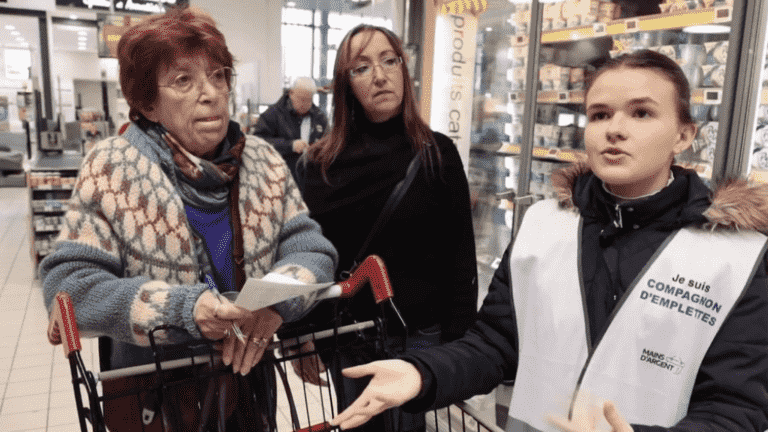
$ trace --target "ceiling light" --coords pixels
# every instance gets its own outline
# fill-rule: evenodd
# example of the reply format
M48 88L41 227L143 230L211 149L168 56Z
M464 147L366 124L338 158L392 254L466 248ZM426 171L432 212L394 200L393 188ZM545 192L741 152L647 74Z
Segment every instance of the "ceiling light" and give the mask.
M292 1L290 1L286 3L286 6L289 7L295 7L296 5L296 3Z
M26 40L22 37L17 37L15 40L18 42L23 42Z
M19 36L22 34L18 31L14 31L16 30L12 31L11 30L11 35L15 36Z
M721 25L696 25L683 28L683 32L689 33L706 34L723 34L728 33L732 30L729 26Z
M80 46L79 45L78 50L86 50L86 47L84 46Z
M81 36L77 38L79 39L77 40L82 41L87 41L87 37Z
M78 18L79 17L75 14L71 14L70 13L69 18L73 20L77 20Z
M87 36L87 32L84 30L80 30L79 32L78 30L78 35L85 36Z
M492 27L486 27L485 30L486 32L490 32L492 31Z
M12 25L5 25L5 29L10 30L15 30L15 27Z

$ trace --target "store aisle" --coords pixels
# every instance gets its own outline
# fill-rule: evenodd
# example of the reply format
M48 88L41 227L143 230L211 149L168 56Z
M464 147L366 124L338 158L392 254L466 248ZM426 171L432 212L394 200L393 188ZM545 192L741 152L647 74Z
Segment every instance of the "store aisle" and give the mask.
M46 338L47 316L42 297L40 282L34 278L30 256L28 192L26 188L0 188L0 431L69 432L80 431L75 405L69 365L60 346L52 347ZM297 395L296 400L298 413L311 413L312 422L320 422L322 418L320 411L329 409L329 401L320 402L320 393L316 386L308 386L307 406L303 394ZM98 363L96 339L83 339L81 354L87 369L98 372ZM290 430L287 403L281 386L278 418L278 430ZM292 389L301 388L300 381L289 366L288 377ZM324 389L323 394L328 397L328 390Z
M52 347L46 339L47 315L44 306L39 281L35 280L30 256L27 188L0 188L0 431L79 431L68 363L60 347ZM98 363L95 357L95 340L85 340L82 355L88 368Z

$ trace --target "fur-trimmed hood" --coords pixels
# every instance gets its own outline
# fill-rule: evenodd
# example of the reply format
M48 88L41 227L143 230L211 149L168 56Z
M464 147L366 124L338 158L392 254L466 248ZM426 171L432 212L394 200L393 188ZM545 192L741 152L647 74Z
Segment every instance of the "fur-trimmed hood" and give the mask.
M768 185L739 179L730 179L722 182L715 186L714 190L710 195L710 206L702 213L707 221L702 227L713 230L718 229L753 230L768 234ZM577 162L552 173L552 181L560 206L567 209L577 210L573 200L574 186L577 178L591 173L591 168L584 162Z

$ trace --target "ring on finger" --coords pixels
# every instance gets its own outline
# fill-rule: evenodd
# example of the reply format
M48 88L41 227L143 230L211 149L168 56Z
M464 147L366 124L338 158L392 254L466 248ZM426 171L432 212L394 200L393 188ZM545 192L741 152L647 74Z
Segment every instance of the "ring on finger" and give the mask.
M264 346L267 342L267 339L265 338L259 338L255 337L251 339L251 342L257 346L260 347Z

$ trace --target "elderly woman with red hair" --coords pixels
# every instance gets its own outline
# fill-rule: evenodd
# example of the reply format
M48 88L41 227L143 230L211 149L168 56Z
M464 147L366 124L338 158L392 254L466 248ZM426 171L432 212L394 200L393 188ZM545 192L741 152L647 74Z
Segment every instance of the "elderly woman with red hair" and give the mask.
M84 159L55 251L42 262L40 270L46 304L49 308L56 293L63 290L72 297L81 333L107 338L100 345L101 367L116 368L152 362L148 332L159 325L174 324L186 331L161 333L162 342L176 342L188 337L222 340L223 362L244 376L258 363L275 331L283 322L299 318L309 307L312 299L299 297L253 312L242 309L218 295L218 291L239 291L248 277L303 283L331 281L338 257L334 247L321 233L320 227L310 217L289 169L274 148L259 138L243 135L238 124L230 120L228 101L234 85L233 58L211 16L187 7L143 20L122 37L118 47L121 88L130 107L131 124L124 134L99 142ZM245 335L245 344L229 332L234 322Z

